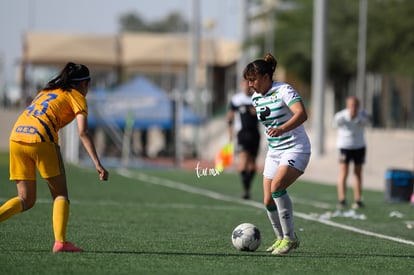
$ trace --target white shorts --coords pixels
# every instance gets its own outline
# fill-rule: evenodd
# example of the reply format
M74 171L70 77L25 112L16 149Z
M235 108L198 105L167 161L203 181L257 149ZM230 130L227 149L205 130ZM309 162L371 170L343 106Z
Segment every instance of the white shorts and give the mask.
M269 179L273 179L279 166L289 166L293 167L302 172L304 172L309 162L310 158L310 153L306 153L290 152L289 150L285 151L277 151L269 150L266 157L263 175L264 177Z

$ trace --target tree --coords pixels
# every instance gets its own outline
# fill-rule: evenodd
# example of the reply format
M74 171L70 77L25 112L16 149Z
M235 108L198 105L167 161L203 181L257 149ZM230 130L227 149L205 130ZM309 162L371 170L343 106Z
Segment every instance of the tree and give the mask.
M368 0L366 67L368 73L412 76L414 72L414 33L414 16L414 1L410 0ZM328 0L327 5L327 50L326 54L327 60L327 76L334 89L337 107L343 103L343 99L349 91L349 84L357 75L359 0ZM275 25L275 46L274 53L280 64L290 73L295 75L303 82L310 86L312 63L313 1L305 0L279 0L279 3L288 4L293 8L277 10ZM264 39L262 35L249 42L264 45Z
M276 29L275 40L275 55L282 66L299 77L303 81L306 83L310 83L311 79L312 55L312 15L313 1L300 0L298 1L284 1L287 2L293 2L293 8L285 11L278 12L276 16L275 29Z
M414 16L414 1L408 0L370 0L368 8L367 55L367 70L371 72L410 74L414 73L414 35ZM275 24L276 33L275 38L275 53L281 63L287 70L296 74L306 83L310 83L312 54L313 1L305 0L283 0L295 8L278 11ZM359 4L358 0L328 0L327 35L327 61L328 75L330 79L341 79L346 80L356 75L358 31L358 12ZM255 43L262 43L263 38L255 37Z
M145 22L141 17L139 14L132 13L128 13L120 16L120 28L121 32L124 31L132 31L130 32L137 31L147 31L147 27Z
M156 21L150 22L146 22L139 14L135 13L129 13L125 14L120 17L120 31L139 32L156 32L160 33L171 32L187 32L189 28L187 21L183 18L181 14L177 12L172 12L166 16L166 17Z
M371 0L368 10L368 24L367 55L367 67L369 71L405 75L411 76L414 72L414 19L412 15L414 14L414 1L408 0Z
M276 19L275 52L283 66L289 71L295 74L304 82L310 84L311 78L312 55L313 19L313 1L303 0L287 0L284 2L291 2L294 8L282 12L278 12ZM327 69L329 78L336 78L347 79L356 73L358 6L357 1L330 0L328 5L327 30Z

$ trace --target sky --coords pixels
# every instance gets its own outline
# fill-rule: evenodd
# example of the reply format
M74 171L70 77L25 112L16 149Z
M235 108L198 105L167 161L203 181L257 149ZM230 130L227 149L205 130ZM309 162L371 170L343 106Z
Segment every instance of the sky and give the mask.
M190 22L193 0L71 0L67 1L61 0L0 0L0 86L5 82L9 83L15 81L18 61L22 54L22 43L24 33L29 31L38 32L90 33L99 34L116 34L120 28L119 19L121 15L132 12L138 14L148 22L154 21L162 18L173 11L178 11ZM213 34L217 37L239 40L241 32L238 26L239 20L240 0L200 0L200 7L201 23L205 24L209 20L214 20L216 24Z

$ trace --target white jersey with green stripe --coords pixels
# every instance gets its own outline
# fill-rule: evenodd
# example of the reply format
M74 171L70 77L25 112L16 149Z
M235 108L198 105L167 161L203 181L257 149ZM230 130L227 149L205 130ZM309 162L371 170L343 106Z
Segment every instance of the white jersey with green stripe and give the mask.
M252 96L252 101L257 113L258 120L266 127L264 132L268 141L268 145L269 149L280 150L287 150L300 153L310 153L310 142L304 127L303 124L290 131L284 133L280 136L276 137L272 137L267 134L268 129L281 126L291 118L293 114L289 107L294 103L302 100L298 93L289 84L282 82L273 82L272 87L265 95L255 92Z

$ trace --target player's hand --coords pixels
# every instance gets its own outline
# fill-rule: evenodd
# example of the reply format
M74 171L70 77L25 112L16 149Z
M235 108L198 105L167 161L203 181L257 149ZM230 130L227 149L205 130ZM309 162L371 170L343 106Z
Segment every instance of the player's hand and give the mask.
M99 175L100 180L103 181L107 181L109 176L109 173L106 169L102 167L98 167L97 170L97 171Z
M281 128L268 128L267 130L267 134L272 137L277 137L283 134L283 132Z

